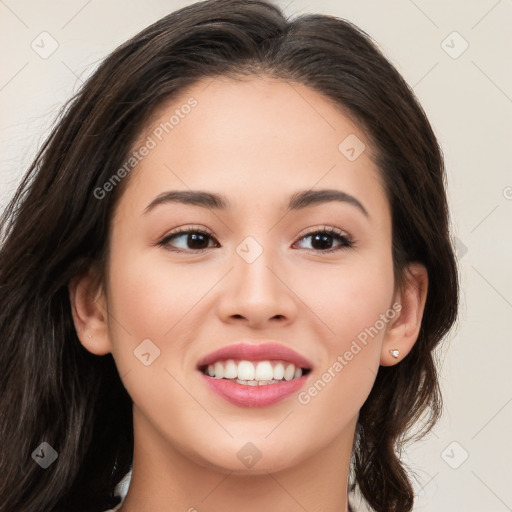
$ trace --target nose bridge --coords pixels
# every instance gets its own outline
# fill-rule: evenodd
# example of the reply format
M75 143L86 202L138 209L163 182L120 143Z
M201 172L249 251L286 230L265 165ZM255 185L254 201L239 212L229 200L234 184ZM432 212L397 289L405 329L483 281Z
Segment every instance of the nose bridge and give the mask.
M284 267L279 259L279 250L271 241L273 237L265 234L250 235L245 238L236 246L232 261L233 270L219 303L219 313L225 318L244 317L252 324L262 324L272 318L286 318L290 320L294 315L295 307L291 291L285 284L286 276L278 277Z
M250 235L238 244L235 251L237 255L234 261L235 271L234 279L236 279L237 285L239 292L243 290L256 298L260 295L268 300L270 295L278 294L278 285L275 275L270 269L281 267L276 259L277 249L271 245L271 236L265 235L257 235L258 237Z

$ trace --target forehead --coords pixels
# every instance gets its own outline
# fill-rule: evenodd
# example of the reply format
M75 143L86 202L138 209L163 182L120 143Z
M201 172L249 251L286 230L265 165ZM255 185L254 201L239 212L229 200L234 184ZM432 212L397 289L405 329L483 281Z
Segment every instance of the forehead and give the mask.
M244 191L248 195L238 204L243 204L246 198L264 197L274 201L287 198L296 190L338 187L353 195L371 191L384 194L380 179L380 174L371 157L370 142L359 127L329 98L301 84L264 77L254 77L237 80L224 77L202 79L159 108L135 145L135 149L150 140L151 149L134 170L137 186L156 193L162 191L162 187L185 190L189 188L208 189L238 196Z
M189 144L189 150L194 142L213 151L231 146L247 152L259 154L262 149L267 153L279 143L285 143L287 147L293 147L295 154L304 154L314 147L337 154L340 150L339 145L347 136L357 137L362 142L365 137L357 123L353 121L343 107L324 95L300 83L259 76L234 79L227 77L204 78L187 88L171 101L164 104L154 113L149 129L143 130L142 137L152 134L160 142L172 144L178 137ZM305 141L310 142L304 148L298 144ZM313 156L318 156L319 151L315 151ZM366 150L370 149L366 139Z

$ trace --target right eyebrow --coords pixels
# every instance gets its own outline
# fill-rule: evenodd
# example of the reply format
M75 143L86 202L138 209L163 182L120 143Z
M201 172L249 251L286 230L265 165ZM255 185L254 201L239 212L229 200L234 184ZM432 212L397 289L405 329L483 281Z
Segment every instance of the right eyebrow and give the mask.
M226 210L229 206L229 202L226 197L219 194L202 191L193 191L189 190L183 191L176 191L168 191L159 195L145 208L144 213L148 212L157 206L164 203L173 202L198 206L206 208Z

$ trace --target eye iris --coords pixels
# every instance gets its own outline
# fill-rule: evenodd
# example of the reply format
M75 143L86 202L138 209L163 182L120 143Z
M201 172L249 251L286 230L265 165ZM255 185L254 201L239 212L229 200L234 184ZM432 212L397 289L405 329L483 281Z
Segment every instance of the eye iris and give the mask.
M332 246L332 235L318 233L313 236L312 246L317 249L330 249ZM315 242L319 242L320 247L315 247Z
M206 235L198 233L189 233L188 236L188 246L194 249L200 249L207 248L208 246L208 235Z

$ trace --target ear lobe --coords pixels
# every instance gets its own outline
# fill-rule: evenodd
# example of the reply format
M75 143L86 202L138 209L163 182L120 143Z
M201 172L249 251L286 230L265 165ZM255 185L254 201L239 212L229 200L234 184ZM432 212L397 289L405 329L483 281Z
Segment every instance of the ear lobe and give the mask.
M98 284L97 280L91 271L88 273L74 277L70 282L68 286L73 319L79 340L84 347L93 354L100 355L104 355L111 352L110 340L108 334L108 328L106 304L102 286Z
M380 362L381 366L392 366L401 361L410 351L416 342L420 331L428 288L428 274L424 265L417 263L408 265L406 283L395 295L395 301L401 305L398 315L391 321L386 330L382 346Z

